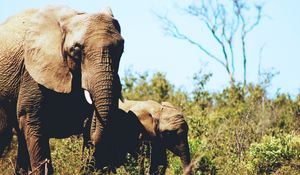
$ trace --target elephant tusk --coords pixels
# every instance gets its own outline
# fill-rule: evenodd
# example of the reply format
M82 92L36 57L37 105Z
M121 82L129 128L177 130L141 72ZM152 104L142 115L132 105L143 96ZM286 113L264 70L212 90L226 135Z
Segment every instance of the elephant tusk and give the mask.
M84 90L84 95L87 102L92 105L93 101L92 103L92 99L89 92L86 90Z

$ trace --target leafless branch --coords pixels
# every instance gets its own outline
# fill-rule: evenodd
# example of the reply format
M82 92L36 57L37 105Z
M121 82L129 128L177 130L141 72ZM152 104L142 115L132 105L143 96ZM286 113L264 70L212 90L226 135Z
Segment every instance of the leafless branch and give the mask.
M190 5L185 11L189 14L193 16L195 16L205 24L208 30L212 35L213 37L220 46L222 48L222 52L224 57L223 67L224 67L232 80L232 73L229 66L228 52L226 48L226 42L222 39L229 40L225 38L226 32L225 33L226 28L226 24L225 9L223 5L218 3L216 7L214 7L211 1L207 1L206 5L203 0L200 9L193 5ZM216 33L220 27L222 30L221 34ZM209 12L213 12L211 16Z
M262 81L260 79L262 74L261 73L261 65L262 57L262 53L265 47L265 44L263 44L260 49L259 52L259 60L258 69L258 73L259 81Z
M208 56L218 62L226 69L231 81L234 80L235 66L235 55L241 52L242 56L244 72L244 87L246 86L247 70L247 55L246 51L247 45L246 39L247 35L257 27L260 23L262 16L263 5L254 5L244 0L230 0L231 6L218 0L203 0L199 1L195 1L183 9L187 14L197 19L206 26L213 39L221 49L222 57L218 57L207 49L203 44L194 40L180 31L175 23L165 16L156 15L165 25L165 32L175 38L184 40L196 46ZM240 41L242 46L240 52L238 50L239 48L234 47L235 40ZM256 12L256 17L251 16L249 13L254 8Z
M255 5L255 6L257 13L256 20L253 24L249 26L249 28L244 31L247 33L251 32L254 28L258 26L261 20L262 14L262 10L263 6L261 5Z
M186 35L182 34L177 27L171 20L164 16L157 15L157 16L165 25L164 29L167 34L170 35L175 38L185 40L192 44L196 46L207 55L213 59L218 62L223 66L225 67L226 66L224 62L222 61L217 57L210 52L199 43L193 40Z
M250 32L256 27L257 27L261 20L262 8L264 7L261 5L255 5L257 16L256 15L256 19L251 25L251 21L247 20L246 20L245 16L246 16L244 11L248 10L247 9L245 3L240 0L234 0L235 9L237 9L236 13L235 13L242 23L241 30L241 40L242 48L243 62L244 76L243 81L244 87L246 86L247 74L247 63L246 42L246 38L249 32Z

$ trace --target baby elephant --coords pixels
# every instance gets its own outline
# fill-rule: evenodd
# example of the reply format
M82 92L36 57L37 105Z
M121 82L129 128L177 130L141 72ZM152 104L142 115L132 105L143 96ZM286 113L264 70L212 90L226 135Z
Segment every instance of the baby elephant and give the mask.
M116 167L120 166L124 160L126 153L134 153L138 152L138 146L141 141L149 141L151 146L151 157L150 174L158 174L159 165L163 167L160 171L160 173L164 174L167 166L166 148L175 154L175 155L180 157L185 174L189 174L190 155L188 141L188 126L182 113L170 103L166 102L160 104L154 101L137 101L125 100L124 103L119 100L119 106L120 110L118 115L111 121L110 127L107 131L109 135L107 139L103 138L103 143L110 146L103 147L103 151L98 158L98 162L102 162L102 165L112 164ZM97 163L97 152L95 156ZM94 124L92 122L92 130Z
M141 134L143 136L139 139L151 141L151 161L150 174L155 174L159 165L163 165L165 171L167 163L166 150L167 148L176 155L180 157L183 167L187 172L190 161L190 155L188 141L188 126L181 111L180 111L171 104L167 102L163 102L160 104L154 101L133 101L127 100L123 102L125 103L119 102L119 108L123 110L128 113L131 112L135 114L139 121L142 125L144 130Z

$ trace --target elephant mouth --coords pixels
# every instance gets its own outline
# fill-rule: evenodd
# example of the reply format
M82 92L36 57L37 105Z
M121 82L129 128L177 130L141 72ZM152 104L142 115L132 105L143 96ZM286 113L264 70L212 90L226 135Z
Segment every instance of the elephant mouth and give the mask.
M91 105L93 104L93 101L90 93L86 90L84 90L84 95L87 102Z

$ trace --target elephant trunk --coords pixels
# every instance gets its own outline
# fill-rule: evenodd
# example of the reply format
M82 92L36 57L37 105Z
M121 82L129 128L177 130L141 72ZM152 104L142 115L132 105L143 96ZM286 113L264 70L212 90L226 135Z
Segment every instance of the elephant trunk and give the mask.
M191 174L191 168L192 168L191 164L190 151L188 141L188 127L187 123L184 122L182 126L180 127L185 131L179 135L179 143L176 145L174 150L173 151L174 154L180 157L180 158L182 165L183 169L183 173L184 175L188 175Z
M116 111L118 107L119 92L118 87L119 82L114 82L120 80L117 78L113 78L112 75L108 77L111 77L112 85L101 86L98 88L98 92L93 95L94 105L96 110L94 112L92 120L91 135L91 139L92 143L95 147L94 155L93 156L95 159L95 168L102 168L105 166L110 166L113 164L108 152L111 152L110 131L111 126L112 122L112 118ZM108 82L104 84L109 84Z
M106 72L104 76L103 74L101 77L105 77L105 80L104 78L95 84L93 89L94 89L91 94L93 98L95 109L95 111L93 115L93 123L94 123L91 130L91 138L94 145L97 146L100 142L103 136L104 127L106 126L110 117L115 109L117 109L118 102L118 98L114 96L113 92L114 90L113 83L114 85L114 77L112 73L110 73Z
M121 93L121 85L118 73L119 60L118 60L110 49L103 47L100 52L96 52L92 50L94 48L87 49L87 52L85 62L82 62L82 87L89 92L91 96L90 100L86 101L91 101L94 107L94 111L92 119L90 134L90 138L92 143L95 147L94 156L97 169L103 163L100 163L102 157L106 157L103 155L108 152L106 148L108 148L107 140L109 132L109 128L111 121L111 119L118 107L118 101L120 97Z
M182 163L183 169L184 174L183 172L183 174L187 175L191 173L191 167L190 162L191 164L190 155L189 147L188 143L187 138L181 145L179 149L180 151L178 152L180 152L179 156Z

